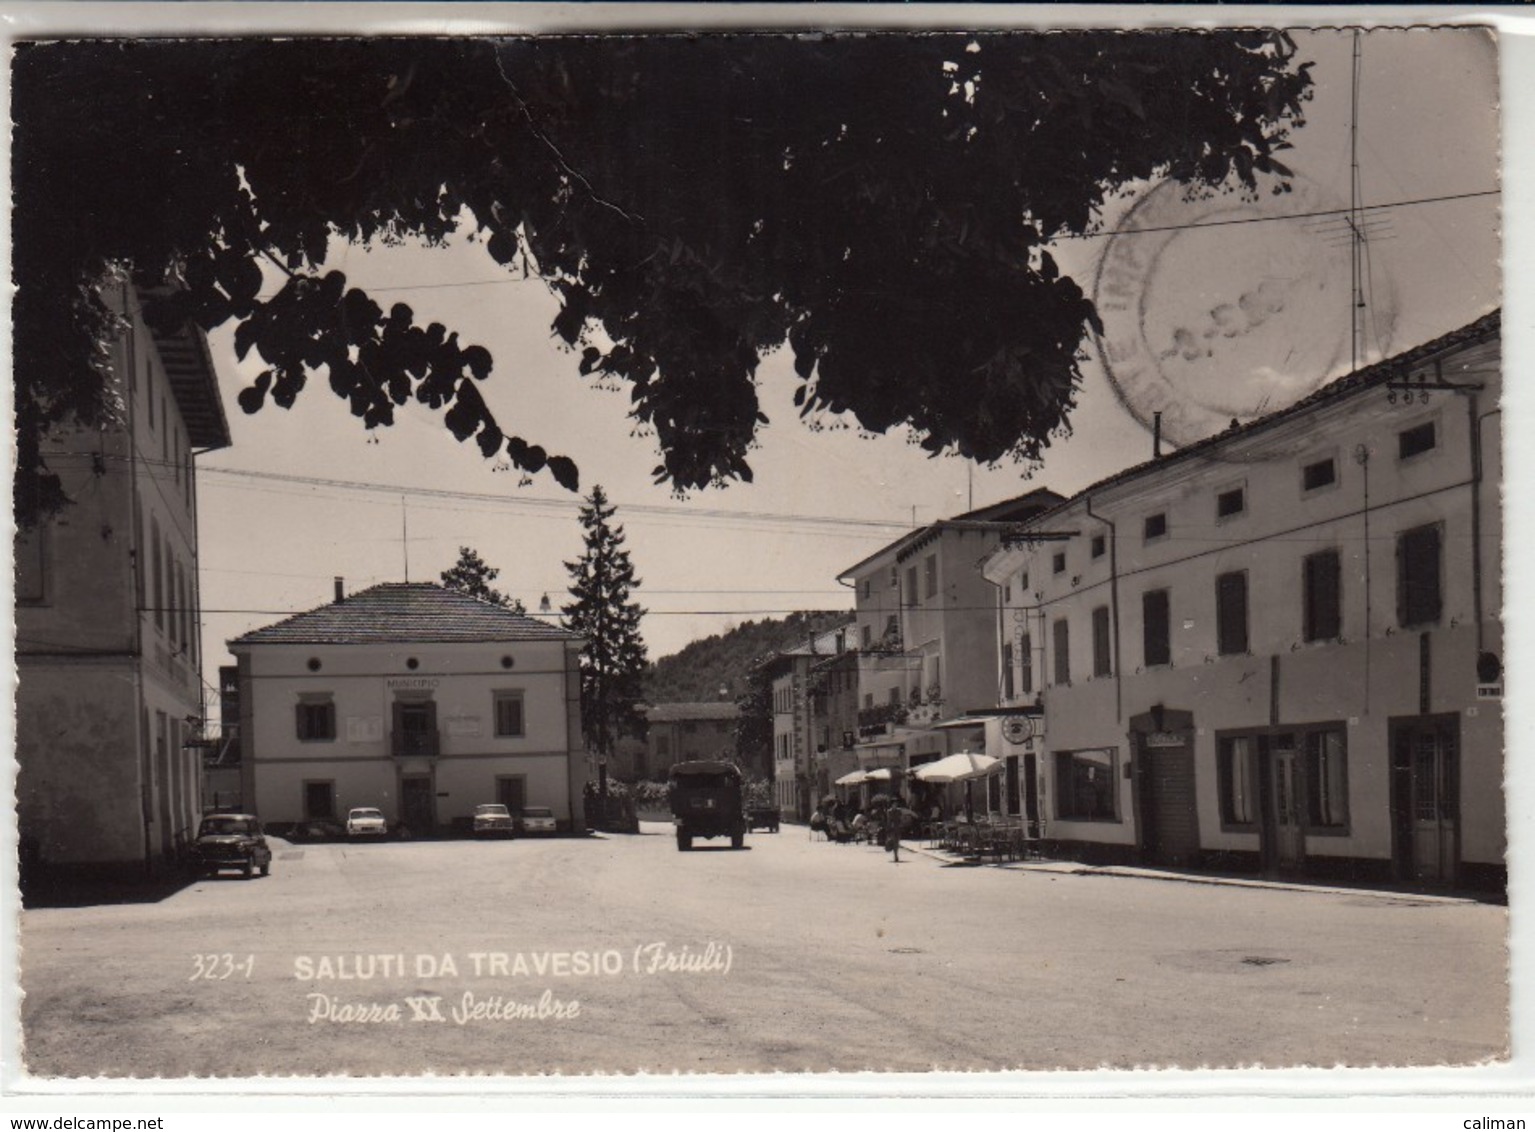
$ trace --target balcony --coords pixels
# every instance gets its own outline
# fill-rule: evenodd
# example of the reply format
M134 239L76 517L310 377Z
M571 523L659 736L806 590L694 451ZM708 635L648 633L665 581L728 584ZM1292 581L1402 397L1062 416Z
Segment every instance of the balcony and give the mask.
M396 730L391 731L391 754L396 758L419 757L437 757L440 752L440 732L434 731Z
M868 737L872 735L887 733L890 726L907 722L908 710L904 704L886 703L869 708L861 709L858 713L858 731L860 737Z

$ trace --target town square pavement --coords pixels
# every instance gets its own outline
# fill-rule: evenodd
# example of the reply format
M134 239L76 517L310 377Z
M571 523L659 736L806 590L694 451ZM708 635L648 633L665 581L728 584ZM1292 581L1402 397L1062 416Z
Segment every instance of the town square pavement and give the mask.
M880 848L812 842L800 826L749 836L746 852L714 845L679 854L666 826L646 823L641 834L571 839L276 846L271 877L200 880L154 902L28 908L21 916L24 1057L33 1076L185 1077L881 1070L1464 1065L1504 1057L1508 1041L1504 906L1370 891L1221 886L1063 869L967 866L908 851L897 865Z

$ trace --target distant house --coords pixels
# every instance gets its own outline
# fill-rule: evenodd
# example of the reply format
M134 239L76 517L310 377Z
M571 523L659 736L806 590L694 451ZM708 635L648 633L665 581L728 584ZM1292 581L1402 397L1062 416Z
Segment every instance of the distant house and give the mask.
M655 704L645 709L648 726L645 752L635 770L635 778L664 779L674 763L700 759L735 759L734 728L740 709L732 702ZM743 768L761 773L763 768Z
M824 699L827 689L844 678L841 668L829 676L818 673L817 666L840 656L856 658L856 651L850 652L856 627L848 625L815 636L802 644L780 651L767 662L765 675L771 682L773 717L773 749L775 801L783 817L804 820L810 816L816 767L830 745L842 746L840 733L834 744L829 735ZM846 681L856 692L856 665Z
M100 428L55 427L43 441L44 454L72 502L60 514L15 538L17 816L23 863L144 875L171 860L201 814L201 740L204 712L199 610L196 455L231 443L215 373L202 332L191 326L153 332L140 316L143 294L126 282L103 295L125 321L124 333L110 347L110 390L122 405L119 422Z
M379 807L390 821L420 834L464 824L478 804L500 802L515 810L528 805L551 806L563 828L585 828L581 801L587 763L580 728L578 660L582 639L564 629L432 583L389 583L346 596L339 578L333 602L230 641L239 669L240 735L245 797L268 823L335 820L357 805Z

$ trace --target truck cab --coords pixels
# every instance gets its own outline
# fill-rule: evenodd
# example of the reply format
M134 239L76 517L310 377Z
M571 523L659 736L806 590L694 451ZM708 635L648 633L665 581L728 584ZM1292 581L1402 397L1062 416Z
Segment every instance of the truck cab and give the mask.
M729 836L734 849L743 848L747 824L743 803L742 777L738 768L729 763L714 761L696 761L675 764L670 771L670 800L678 848L682 851L691 850L694 837L710 839L719 836Z

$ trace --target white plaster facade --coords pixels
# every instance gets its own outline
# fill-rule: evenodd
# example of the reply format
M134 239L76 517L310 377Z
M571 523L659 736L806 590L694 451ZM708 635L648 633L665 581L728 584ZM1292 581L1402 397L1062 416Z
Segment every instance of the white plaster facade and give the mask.
M229 643L239 665L244 791L267 823L337 820L354 806L376 806L394 827L404 823L416 835L462 827L480 803L551 807L563 829L583 830L582 788L586 780L586 756L580 730L578 661L581 640L570 632L430 584L380 585Z
M1295 407L1098 483L1029 525L1034 538L997 550L982 569L1000 598L1004 705L1043 704L1045 750L1034 785L1050 841L1074 855L1436 883L1502 884L1505 839L1501 691L1490 677L1501 651L1500 326L1497 314L1334 384ZM990 753L1007 755L993 727Z
M104 296L126 320L126 330L111 348L112 384L124 407L121 423L99 429L59 427L44 440L44 452L73 504L35 530L18 535L16 546L16 733L18 822L24 863L145 873L163 866L195 827L201 812L201 752L186 745L203 729L204 703L201 669L195 455L230 443L216 379L202 332L192 328L154 335L142 319L142 295L122 282Z

